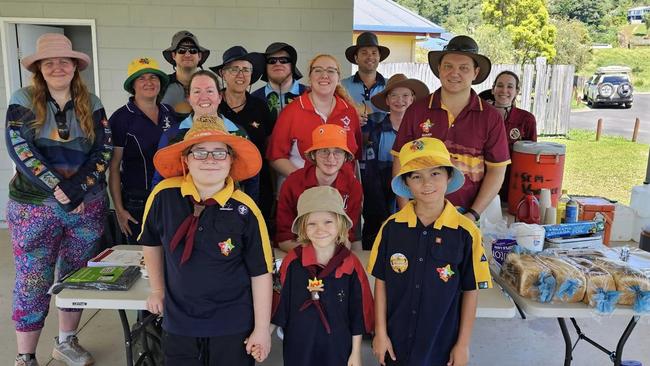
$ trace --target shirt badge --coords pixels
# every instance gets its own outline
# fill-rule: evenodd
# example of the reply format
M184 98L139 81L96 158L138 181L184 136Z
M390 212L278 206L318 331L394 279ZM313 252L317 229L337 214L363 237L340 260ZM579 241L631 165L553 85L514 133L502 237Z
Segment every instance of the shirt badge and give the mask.
M238 213L243 216L247 214L249 210L245 205L239 205L237 211L238 209Z
M164 132L165 131L168 130L171 126L171 122L169 118L169 116L165 116L164 121L163 119L163 124L162 128Z
M444 281L446 283L455 273L451 268L449 264L448 264L444 267L440 267L436 269L439 275L440 279Z
M480 261L482 262L486 262L487 260L487 259L484 253L481 257Z
M431 136L431 128L435 125L428 119L424 122L420 123L419 127L421 128L422 132L422 136Z
M414 152L420 151L424 149L424 143L420 140L415 140L413 141L412 142L410 148L411 151Z
M319 300L320 297L318 293L324 291L324 283L322 279L319 279L315 277L312 279L308 279L308 284L307 288L309 292L310 290L312 300Z
M345 127L348 127L351 121L349 117L348 116L344 116L346 117L341 118L341 122L343 123Z
M478 288L481 289L487 289L489 288L488 283L487 281L482 281L484 282L479 282L478 284Z
M234 247L234 246L231 241L231 238L229 238L225 241L217 243L219 247L221 252L224 256L229 256L229 255Z
M259 123L255 121L254 120L251 124L252 127L257 129L258 128L260 127L260 123Z
M435 239L435 243L439 245L443 244L442 243L442 238L440 237L436 237Z
M408 268L408 260L406 256L404 254L400 253L396 253L390 256L390 264L393 271L397 273L401 273L405 272Z
M515 140L519 140L521 137L521 133L519 129L517 128L513 128L509 131L509 135L510 139Z

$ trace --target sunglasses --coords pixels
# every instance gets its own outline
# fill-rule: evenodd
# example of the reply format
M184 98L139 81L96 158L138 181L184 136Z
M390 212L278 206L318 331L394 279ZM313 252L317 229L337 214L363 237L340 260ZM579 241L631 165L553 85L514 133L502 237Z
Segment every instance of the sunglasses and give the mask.
M291 61L289 57L270 57L266 59L266 63L269 65L271 65L275 64L279 62L281 64L289 64Z
M55 113L55 121L57 126L58 134L61 139L65 140L69 139L70 135L70 130L67 121L65 112L60 110Z
M179 54L183 55L188 52L193 55L198 53L200 51L196 48L192 48L180 47L175 52Z
M448 43L443 49L443 50L448 51L465 52L472 53L478 53L479 51L477 47L475 47L465 44L455 44L449 45Z
M214 160L225 160L229 154L229 151L224 149L225 150L216 150L212 151L200 150L190 151L190 153L196 161L197 160L206 160L210 154Z

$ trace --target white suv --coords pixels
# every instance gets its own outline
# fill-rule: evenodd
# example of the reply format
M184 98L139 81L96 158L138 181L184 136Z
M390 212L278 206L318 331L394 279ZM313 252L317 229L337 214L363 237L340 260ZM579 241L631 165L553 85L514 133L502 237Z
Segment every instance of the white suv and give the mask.
M599 67L594 74L585 84L583 93L588 105L595 107L603 105L621 105L627 108L631 108L633 101L633 88L630 79L630 68L623 66L610 66L606 67Z

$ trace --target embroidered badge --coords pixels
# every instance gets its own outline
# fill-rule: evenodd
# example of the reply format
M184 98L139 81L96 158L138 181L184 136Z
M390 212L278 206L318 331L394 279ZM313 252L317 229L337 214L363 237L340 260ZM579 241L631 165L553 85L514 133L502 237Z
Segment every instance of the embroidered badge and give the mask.
M320 297L318 293L324 291L324 283L322 279L319 279L315 277L312 279L308 279L308 284L307 288L309 292L310 290L312 300L319 300Z
M232 211L233 209L233 208L230 203L226 203L223 207L220 207L220 210L223 211Z
M349 125L351 121L349 117L348 116L344 116L346 117L341 118L341 122L343 123L346 128L348 128Z
M456 273L452 271L452 270L449 264L448 264L444 267L440 267L436 269L439 275L440 279L446 282Z
M234 246L231 241L231 238L229 238L225 241L217 243L219 247L221 252L224 256L229 256L229 255L234 247Z
M91 177L87 176L89 177L86 177L86 185L90 187L90 186L94 186L95 184L95 179Z
M342 303L345 299L345 290L341 289L337 294L338 301Z
M478 288L481 289L486 289L490 286L488 286L488 282L486 281L482 281L484 282L479 282L478 284Z
M431 129L434 125L428 118L426 121L421 123L419 126L421 129L423 134L429 134L431 133Z
M257 129L258 128L260 127L260 123L259 123L255 121L254 120L251 124L252 127Z
M105 171L105 165L101 163L96 163L96 170L101 173Z
M164 132L165 131L168 130L171 126L171 122L168 116L167 115L164 119L162 128Z
M50 188L54 189L59 183L59 179L55 177L50 171L46 172L38 178L42 181Z
M21 160L21 161L25 161L33 156L32 153L29 148L27 143L21 143L23 144L16 145L14 146L14 150L18 156Z
M484 253L481 257L480 261L482 262L486 262L487 260L487 259Z
M424 144L422 141L418 140L413 140L410 147L410 150L414 152L423 150L424 148Z
M521 133L519 129L517 128L513 128L509 131L509 135L510 139L515 140L519 140L521 137Z
M25 165L30 168L34 175L38 176L40 174L45 170L45 166L42 163L42 162L36 159L31 159L27 161L26 160Z
M249 209L244 205L239 205L237 209L239 214L242 215L246 215L248 213Z
M17 131L10 130L9 135L10 133L10 138L12 142L13 145L20 143L25 142L25 141L20 135Z
M401 273L405 272L408 268L408 260L406 256L404 254L400 253L396 253L390 256L390 264L393 271L397 273Z
M442 238L440 237L436 237L435 239L435 243L439 245L443 244L442 243Z
M139 63L145 65L149 65L150 63L150 62L149 58L140 58L139 61Z

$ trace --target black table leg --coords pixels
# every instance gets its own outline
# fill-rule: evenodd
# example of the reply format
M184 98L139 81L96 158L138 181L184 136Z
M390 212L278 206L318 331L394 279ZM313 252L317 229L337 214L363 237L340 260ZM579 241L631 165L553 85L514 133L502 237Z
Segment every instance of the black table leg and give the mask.
M627 340L638 322L641 316L636 315L633 316L620 338L615 352L613 361L615 366L620 366L622 359L623 349Z
M130 327L127 316L125 310L118 310L123 330L125 343L126 355L126 366L133 366L132 347L132 337Z
M562 334L565 344L565 355L564 366L570 366L572 361L572 351L573 349L570 335L566 324L566 320L563 318L557 318L561 329Z

